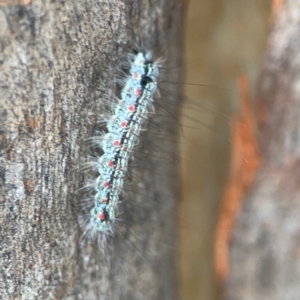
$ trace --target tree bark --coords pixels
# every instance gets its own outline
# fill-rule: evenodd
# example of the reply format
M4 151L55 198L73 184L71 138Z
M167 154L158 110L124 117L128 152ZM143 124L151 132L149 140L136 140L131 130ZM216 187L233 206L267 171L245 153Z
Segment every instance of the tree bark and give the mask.
M274 300L278 299L293 300L299 299L300 291L299 285L300 277L300 200L300 189L299 185L300 167L300 112L299 108L300 100L299 88L300 80L300 33L299 29L300 15L300 2L296 0L288 0L283 2L282 6L279 10L271 32L266 53L259 87L258 98L265 111L264 122L260 127L260 145L261 165L256 175L256 179L243 204L242 210L238 215L231 239L230 256L230 270L225 289L225 298L231 300L270 299Z
M26 6L19 5L3 6L0 11L0 104L1 108L0 137L1 154L0 159L0 259L0 299L176 299L176 281L174 269L174 253L176 238L176 221L173 213L167 215L161 204L170 211L175 207L176 181L175 164L164 159L165 174L156 173L154 169L136 171L140 179L135 181L145 187L144 192L124 201L124 210L116 227L115 235L109 238L111 245L104 256L94 242L83 242L80 238L83 230L78 223L81 213L82 193L78 190L84 186L88 176L80 167L92 152L89 140L103 113L109 111L104 99L109 101L118 95L114 83L117 72L136 43L144 44L144 48L156 51L160 48L171 49L166 53L173 66L179 65L181 12L179 1L116 0L112 1L35 1ZM169 80L178 82L178 69L171 68L163 74ZM141 153L151 141L151 137L144 136ZM154 166L159 162L149 154L144 157ZM174 101L169 109L176 115L179 102ZM175 136L177 131L170 127L165 129ZM170 143L166 142L161 147L171 147ZM175 175L166 177L166 173Z

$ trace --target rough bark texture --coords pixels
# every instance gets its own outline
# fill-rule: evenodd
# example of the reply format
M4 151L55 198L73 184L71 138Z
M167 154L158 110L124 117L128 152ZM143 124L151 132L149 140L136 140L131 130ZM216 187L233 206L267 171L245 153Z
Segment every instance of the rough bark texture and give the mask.
M125 201L126 205L115 234L111 239L114 246L107 251L110 260L100 252L97 245L79 241L83 230L78 224L82 194L78 191L87 180L80 168L91 152L88 140L92 135L101 113L107 111L102 99L109 100L117 94L114 83L118 67L136 43L143 43L147 49L172 48L167 54L173 66L178 64L180 8L178 1L115 0L115 1L34 1L28 6L3 6L0 11L0 107L0 147L0 299L176 299L174 263L174 247L176 230L174 214L165 214L174 208L175 178L166 174L173 174L175 165L164 159L165 174L154 173L154 168L137 171L139 179L134 181L143 186L143 192ZM153 167L157 162L149 153L146 158ZM171 68L172 76L176 78L177 69ZM176 113L177 105L171 108ZM171 146L162 144L161 148Z
M264 62L258 96L265 109L265 121L260 130L261 165L252 188L245 200L242 210L238 216L231 241L230 260L231 269L226 286L225 298L232 300L273 299L297 300L300 296L300 217L300 188L299 184L300 168L300 68L300 0L286 0L278 12L269 40Z

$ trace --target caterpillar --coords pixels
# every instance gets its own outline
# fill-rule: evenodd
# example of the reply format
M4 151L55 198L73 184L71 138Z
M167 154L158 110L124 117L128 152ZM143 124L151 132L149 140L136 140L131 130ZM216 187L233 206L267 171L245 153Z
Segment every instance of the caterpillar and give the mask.
M132 152L138 141L139 135L143 125L146 121L148 112L152 108L153 96L157 88L157 84L156 79L159 73L158 64L151 61L151 54L139 52L135 57L131 57L132 61L130 72L130 76L127 80L121 94L121 99L115 108L112 116L106 125L107 131L102 137L100 145L104 153L98 160L96 165L99 175L95 181L95 187L94 206L90 213L90 220L87 229L92 235L104 233L113 231L112 224L115 218L115 212L117 208L119 196L122 190L124 178L126 174L129 160L132 156Z

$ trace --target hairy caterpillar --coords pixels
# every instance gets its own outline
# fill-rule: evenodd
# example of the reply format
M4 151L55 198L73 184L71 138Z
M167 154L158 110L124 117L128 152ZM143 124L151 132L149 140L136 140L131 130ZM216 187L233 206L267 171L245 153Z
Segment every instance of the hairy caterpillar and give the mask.
M133 57L131 57L130 76L127 80L121 93L121 99L114 109L113 114L106 126L107 132L102 136L100 145L104 153L98 160L96 165L99 175L96 179L94 189L96 193L94 199L94 206L90 213L90 219L86 231L91 231L90 235L103 234L113 231L113 224L115 217L115 212L118 206L119 196L122 191L124 178L127 172L128 162L132 155L137 143L143 125L147 118L149 111L152 107L153 97L157 87L156 79L159 72L157 63L152 62L150 53L144 54L140 52Z

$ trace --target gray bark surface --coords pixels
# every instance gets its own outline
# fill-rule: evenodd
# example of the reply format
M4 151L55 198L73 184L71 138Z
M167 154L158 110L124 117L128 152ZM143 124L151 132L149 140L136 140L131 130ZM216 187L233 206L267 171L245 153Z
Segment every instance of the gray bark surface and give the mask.
M300 188L299 184L300 172L300 65L300 2L296 0L286 0L279 10L269 38L259 88L258 96L265 109L266 119L260 130L261 165L256 177L255 182L243 203L243 207L237 218L231 241L230 254L230 273L226 284L225 298L232 300L273 299L296 300L300 298L300 217Z
M176 176L174 171L176 164L163 160L164 173L155 172L156 166L162 163L148 153L145 157L153 168L138 169L135 174L135 184L143 186L140 193L130 193L124 203L114 236L109 238L109 247L104 255L96 243L81 241L82 229L78 221L83 210L81 206L84 193L80 191L91 174L82 170L92 151L89 139L101 120L100 115L109 110L104 100L110 101L119 94L114 83L122 62L127 61L126 54L131 52L137 42L147 50L170 49L168 56L173 66L179 65L178 61L180 46L180 1L156 1L120 0L111 1L34 1L28 6L14 5L1 7L0 12L0 241L0 299L176 299L176 282L174 269L174 252L176 240L176 225L175 214L168 213L175 208ZM178 68L171 68L163 74L171 81L178 81ZM141 153L149 148L150 138L145 134L141 144ZM172 97L173 103L169 108L175 115L178 108L176 97ZM162 150L173 145L167 142L159 141ZM169 133L175 135L176 131L170 126Z

